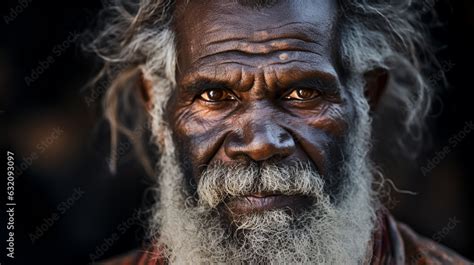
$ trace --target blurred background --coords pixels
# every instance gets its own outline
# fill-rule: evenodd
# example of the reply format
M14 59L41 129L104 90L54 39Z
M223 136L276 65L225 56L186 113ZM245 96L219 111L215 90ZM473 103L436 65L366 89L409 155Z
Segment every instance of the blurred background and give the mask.
M153 202L147 189L152 182L134 156L131 144L124 139L119 140L119 163L117 175L109 173L107 160L109 141L107 128L100 116L100 101L105 89L84 90L84 85L99 68L94 60L81 51L79 34L93 25L101 5L99 1L86 0L62 2L52 8L31 0L8 1L1 2L0 41L0 117L2 124L0 145L4 154L7 149L15 153L16 169L15 264L86 264L116 255L140 246L144 235L145 208ZM413 191L416 195L393 192L386 204L396 217L427 237L446 245L470 259L474 259L474 214L472 207L474 200L473 184L474 172L474 131L472 65L474 61L474 2L470 0L437 0L435 6L444 25L432 31L440 48L437 54L450 86L441 91L429 119L431 138L419 159L411 162L396 155L378 158L384 173L399 189ZM1 260L5 259L6 214L3 208L0 214ZM431 82L442 83L442 73L434 71L430 77ZM379 138L379 149L394 148ZM0 201L4 207L5 195L2 191ZM0 181L5 188L6 177L2 177Z

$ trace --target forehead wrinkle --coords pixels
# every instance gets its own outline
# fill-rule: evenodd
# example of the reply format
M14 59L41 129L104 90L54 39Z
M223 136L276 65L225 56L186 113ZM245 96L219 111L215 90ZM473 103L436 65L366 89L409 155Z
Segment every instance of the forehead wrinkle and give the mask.
M236 24L234 23L228 25L229 27L222 26L229 23L224 21L223 24L219 24L219 25L207 30L204 34L214 40L207 43L208 44L214 44L226 41L238 40L244 40L253 43L260 43L282 38L297 38L309 42L319 43L314 40L314 37L322 36L324 32L319 32L317 24L310 22L291 22L278 26L262 29L247 28L241 25L236 29Z
M310 29L310 33L306 33L307 29L284 29L280 32L272 32L272 30L250 31L243 33L239 30L235 30L232 28L219 27L218 31L214 33L204 33L204 39L209 41L200 44L200 49L193 49L194 52L193 57L197 57L195 60L216 54L232 51L238 51L251 54L266 54L277 51L296 50L312 52L321 54L322 50L329 46L326 42L324 37L316 38L322 34ZM260 37L257 35L263 35Z
M324 48L320 42L316 41L307 41L297 37L283 37L281 38L275 38L271 40L263 42L254 42L243 40L223 40L217 43L211 44L205 44L204 50L203 54L209 54L221 52L226 51L240 51L253 54L263 54L270 53L274 51L294 50L299 51L297 50L312 52L316 52L320 49Z
M211 56L222 55L222 57L217 57L221 63L224 59L229 64L226 52L239 52L243 55L259 53L279 56L273 53L298 50L331 57L333 45L330 45L332 38L327 36L334 30L333 23L337 20L332 12L324 12L333 4L322 1L309 2L297 8L290 6L278 17L272 16L278 14L276 7L287 7L279 5L264 9L266 17L262 18L262 12L236 7L231 3L219 1L207 8L195 2L192 8L187 10L184 15L189 18L183 23L177 21L176 30L183 33L178 42L178 50L180 55L178 64L186 71L190 68L201 67L206 63L218 60ZM247 65L257 64L253 60L238 60L242 64ZM199 12L199 19L191 12ZM326 61L333 58L322 58ZM255 23L262 19L263 23ZM312 12L308 7L315 8Z
M310 23L293 22L273 28L280 32L274 34L269 30L263 30L256 33L251 31L243 33L240 31L221 27L209 30L213 33L209 36L205 34L203 38L204 42L199 45L201 47L191 49L191 65L205 61L212 61L214 56L223 56L236 54L239 55L273 55L277 53L288 51L303 52L307 52L322 56L323 52L332 50L328 42L328 39L323 37L317 38L322 35L318 30L311 27L301 25L314 24ZM266 37L252 37L256 34L262 36L261 32L267 32ZM217 59L222 61L222 57Z
M248 53L243 51L229 50L201 56L191 63L191 68L197 68L212 65L220 65L234 63L250 67L261 67L276 62L284 63L285 61L298 60L309 60L308 58L319 60L323 59L322 53L308 50L292 49L285 49L283 50L277 50L269 52L257 53ZM281 55L285 55L284 59L281 59Z
M337 75L335 70L327 59L320 57L303 56L303 54L293 59L288 59L283 61L279 60L275 60L275 58L268 58L268 60L258 60L257 63L250 64L251 60L247 65L245 58L216 60L215 62L196 67L190 73L199 72L204 72L211 69L215 72L217 68L223 71L226 69L230 72L237 71L234 69L240 69L244 72L253 72L257 73L261 69L265 71L269 69L276 72L281 72L284 74L288 71L295 72L293 71L310 72L316 70L333 75ZM219 75L218 71L216 75Z
M281 87L280 83L277 77L277 75L274 68L272 68L268 70L264 76L264 79L267 86L272 87Z

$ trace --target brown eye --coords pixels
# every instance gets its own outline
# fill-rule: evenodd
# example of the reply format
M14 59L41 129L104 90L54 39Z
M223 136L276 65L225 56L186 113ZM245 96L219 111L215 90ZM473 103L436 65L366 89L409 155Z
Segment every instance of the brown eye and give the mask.
M203 100L213 102L219 101L230 100L234 99L234 97L228 91L221 89L211 89L207 90L199 96L203 99Z
M294 100L308 100L313 99L319 96L320 94L317 90L313 89L305 88L299 88L291 91L291 92L287 97L286 95L285 99Z

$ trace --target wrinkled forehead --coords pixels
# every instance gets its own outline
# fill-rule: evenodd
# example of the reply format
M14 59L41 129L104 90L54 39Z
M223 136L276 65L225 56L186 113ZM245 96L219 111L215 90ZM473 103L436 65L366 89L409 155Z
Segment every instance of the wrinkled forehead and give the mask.
M282 45L281 40L287 40L293 43L297 40L317 43L321 53L331 52L337 20L337 0L275 0L273 4L262 7L252 6L251 1L245 1L251 4L244 4L237 0L179 0L176 5L174 26L177 34L177 39L180 65L188 65L200 58L206 56L206 53L212 53L212 47L217 44L234 45L240 41L245 42L237 45L245 45L245 43L258 44L258 52L271 51L274 46ZM247 48L239 46L239 50Z

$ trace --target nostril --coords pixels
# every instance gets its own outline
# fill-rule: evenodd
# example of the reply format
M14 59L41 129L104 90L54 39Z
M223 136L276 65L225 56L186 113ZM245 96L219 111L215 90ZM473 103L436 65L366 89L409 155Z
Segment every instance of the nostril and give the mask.
M224 147L225 153L229 159L234 160L242 159L242 157L246 157L251 160L256 161L264 161L273 158L281 158L289 156L295 151L295 143L291 134L275 124L252 124L252 126L245 126L242 131L230 133L224 143Z
M291 137L288 133L284 132L283 132L279 134L278 138L280 143L283 143L290 139Z

